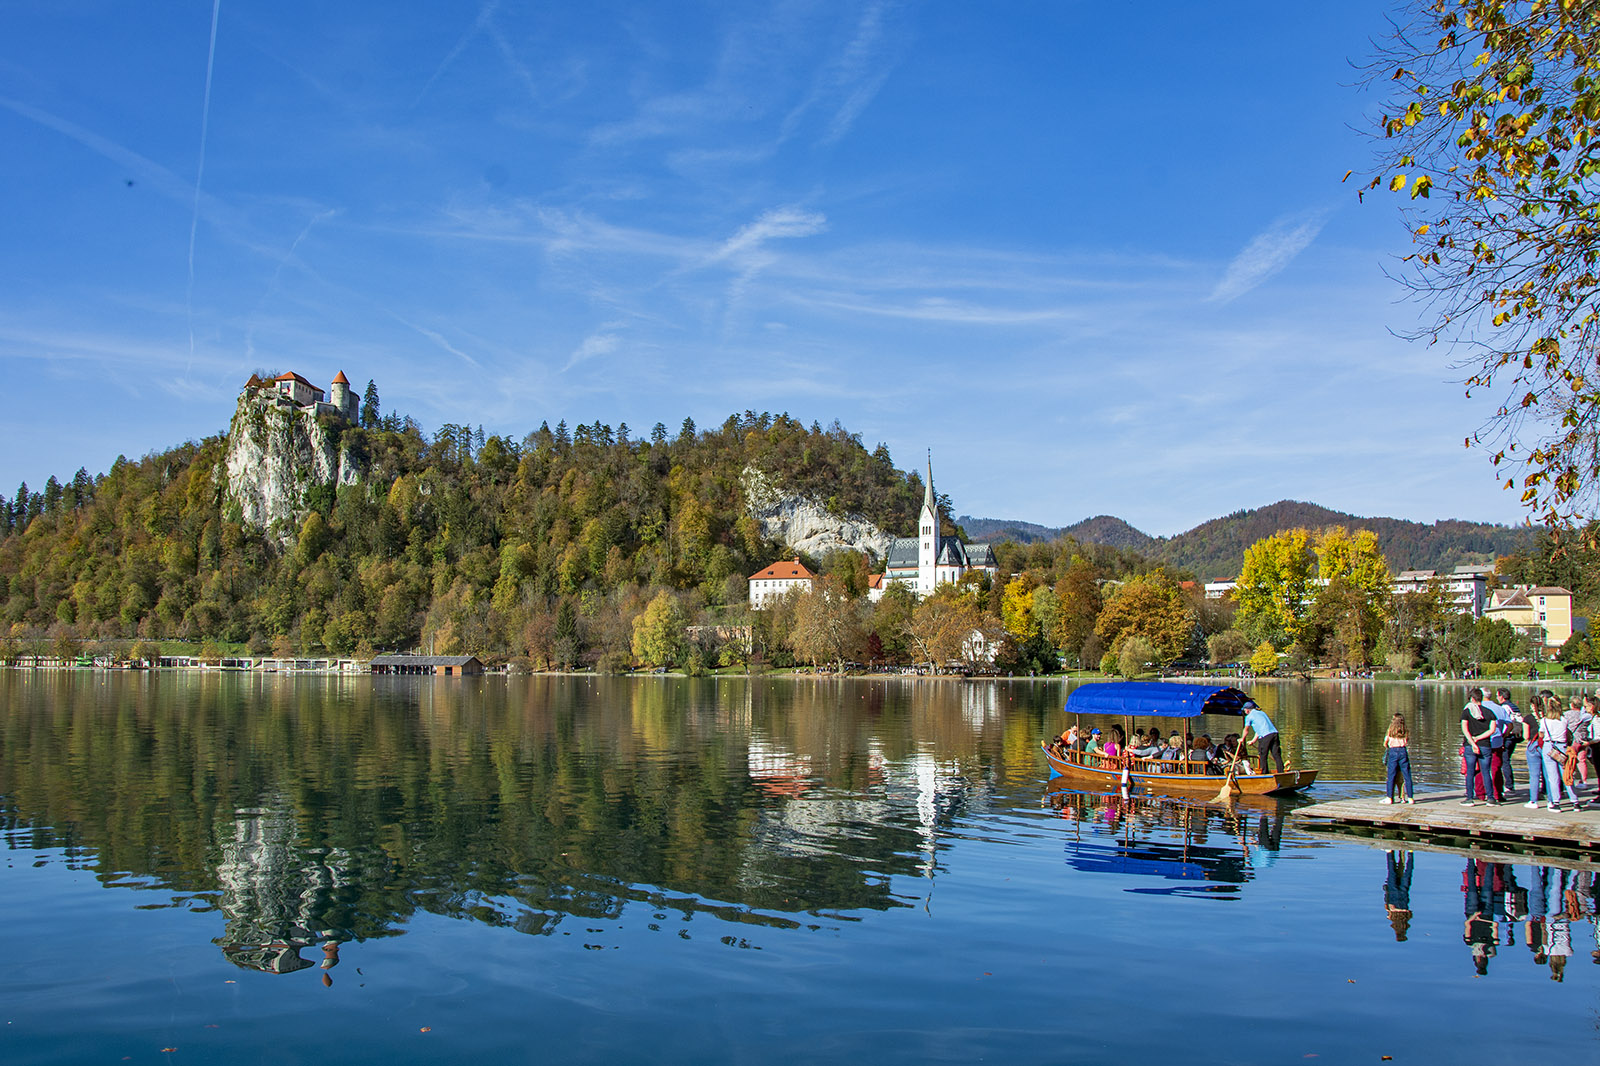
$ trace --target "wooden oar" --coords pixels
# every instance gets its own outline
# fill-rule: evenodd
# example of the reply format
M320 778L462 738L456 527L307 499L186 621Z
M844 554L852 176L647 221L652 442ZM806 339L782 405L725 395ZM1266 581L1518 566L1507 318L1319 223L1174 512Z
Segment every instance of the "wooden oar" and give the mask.
M1225 781L1214 802L1225 803L1232 803L1235 793L1242 792L1236 783L1237 770L1240 754L1244 749L1244 744L1241 740L1236 742L1234 755L1225 778Z

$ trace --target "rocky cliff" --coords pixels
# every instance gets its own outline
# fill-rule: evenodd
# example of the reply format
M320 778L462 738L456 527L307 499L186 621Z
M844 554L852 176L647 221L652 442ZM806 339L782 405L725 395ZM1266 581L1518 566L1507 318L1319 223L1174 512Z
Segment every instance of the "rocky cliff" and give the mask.
M312 413L278 405L267 391L242 394L230 425L225 458L228 498L239 505L245 523L279 531L282 540L291 536L307 513L306 492L313 487L357 484L362 474L347 447L339 445L337 429L331 431Z
M758 469L748 466L742 471L741 484L748 513L760 523L764 535L794 549L820 559L836 551L850 549L873 553L881 562L893 538L863 516L855 513L833 514L814 499L786 494Z

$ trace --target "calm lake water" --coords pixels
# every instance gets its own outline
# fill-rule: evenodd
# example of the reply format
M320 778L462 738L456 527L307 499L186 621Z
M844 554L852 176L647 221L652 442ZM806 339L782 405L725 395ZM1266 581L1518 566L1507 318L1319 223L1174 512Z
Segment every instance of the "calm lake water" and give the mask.
M104 1062L804 1062L1199 1063L1532 1061L1594 1062L1600 1049L1600 976L1593 872L1378 848L1297 830L1287 816L1297 801L1225 809L1051 791L1037 741L1063 727L1064 684L757 680L267 678L0 671L0 937L0 1061L10 1064ZM1418 786L1458 787L1452 741L1463 690L1332 683L1257 687L1255 694L1283 731L1290 761L1323 769L1312 800L1374 792L1382 778L1381 737L1394 710L1412 719Z

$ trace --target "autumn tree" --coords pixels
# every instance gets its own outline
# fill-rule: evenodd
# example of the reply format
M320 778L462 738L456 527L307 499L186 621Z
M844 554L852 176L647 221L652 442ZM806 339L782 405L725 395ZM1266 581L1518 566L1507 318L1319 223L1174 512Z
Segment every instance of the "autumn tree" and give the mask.
M964 644L969 636L983 621L982 612L970 597L961 595L951 586L945 585L919 603L913 612L907 635L912 648L920 661L931 663L936 670L944 664L962 658Z
M1123 642L1134 635L1144 638L1151 645L1152 659L1160 666L1174 661L1183 655L1195 633L1194 615L1181 590L1165 571L1157 570L1130 579L1114 592L1106 602L1097 620L1096 631L1109 651L1120 656Z
M832 662L837 672L843 673L844 661L857 653L865 636L859 602L850 598L845 591L845 579L836 573L815 581L810 591L802 593L796 604L795 623L792 639L796 655L815 663Z
M1553 525L1594 513L1600 498L1600 205L1600 5L1584 0L1411 0L1366 71L1369 84L1389 86L1378 123L1383 138L1368 189L1381 185L1405 197L1400 210L1416 246L1399 277L1424 303L1424 319L1412 336L1450 347L1470 393L1487 390L1500 406L1467 443L1486 446L1530 511Z
M1234 595L1237 603L1236 625L1253 642L1271 642L1276 649L1297 641L1312 600L1311 593L1316 558L1310 547L1310 535L1306 529L1291 529L1259 540L1246 550Z
M686 621L676 597L666 590L662 590L650 602L644 611L632 621L632 649L635 660L648 665L663 666L675 664L681 657L684 647L684 630Z

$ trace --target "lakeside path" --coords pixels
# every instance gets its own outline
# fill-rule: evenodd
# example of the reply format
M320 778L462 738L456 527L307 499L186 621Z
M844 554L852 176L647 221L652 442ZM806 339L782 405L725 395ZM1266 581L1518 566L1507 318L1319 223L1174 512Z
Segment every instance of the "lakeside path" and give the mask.
M1514 798L1500 804L1463 805L1461 791L1419 793L1414 804L1382 804L1378 795L1331 801L1294 810L1292 817L1306 828L1356 834L1380 833L1385 838L1414 838L1427 842L1470 846L1531 855L1545 849L1556 849L1588 862L1600 861L1600 807L1593 804L1581 811L1551 810L1544 806L1532 810Z

